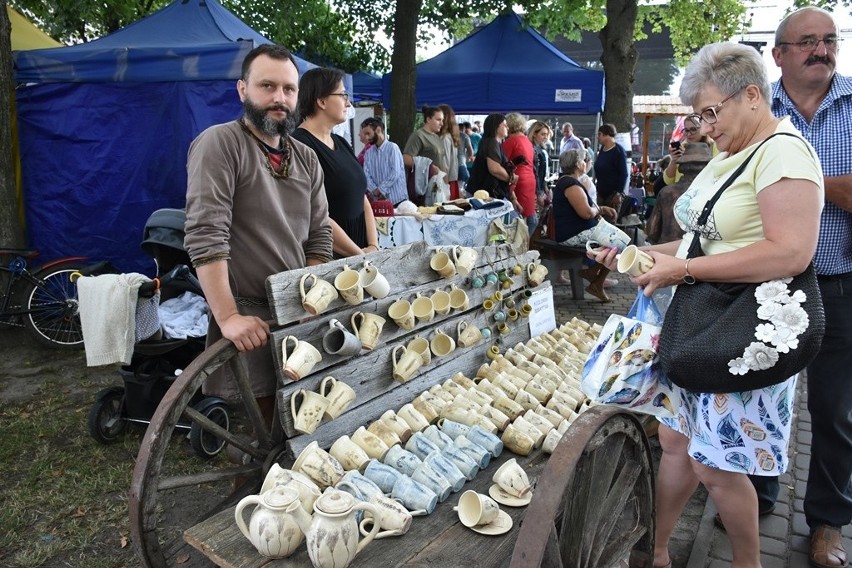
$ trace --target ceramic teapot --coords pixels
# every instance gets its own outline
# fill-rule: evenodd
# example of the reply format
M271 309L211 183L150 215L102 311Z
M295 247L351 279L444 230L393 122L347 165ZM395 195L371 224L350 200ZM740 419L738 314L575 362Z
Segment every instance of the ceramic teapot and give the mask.
M314 505L314 514L312 519L306 515L296 516L300 526L306 537L308 554L315 568L345 568L365 546L373 540L381 528L380 523L375 522L371 531L358 543L360 534L355 511L362 510L368 512L375 519L380 518L380 513L375 505L357 501L349 494L329 487L317 500Z
M302 508L299 498L299 494L294 488L278 486L260 495L249 495L240 501L235 510L235 520L240 530L255 547L261 555L275 559L288 557L298 548L304 537L304 530L300 527L310 524L310 515ZM250 505L256 505L247 526L243 517L243 510Z

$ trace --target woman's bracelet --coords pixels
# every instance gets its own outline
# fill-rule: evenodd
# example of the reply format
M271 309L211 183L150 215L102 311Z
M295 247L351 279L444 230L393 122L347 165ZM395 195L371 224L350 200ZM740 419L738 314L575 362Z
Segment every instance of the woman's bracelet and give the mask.
M379 250L379 248L377 244L369 244L364 248L368 248L372 247L373 248L377 251Z

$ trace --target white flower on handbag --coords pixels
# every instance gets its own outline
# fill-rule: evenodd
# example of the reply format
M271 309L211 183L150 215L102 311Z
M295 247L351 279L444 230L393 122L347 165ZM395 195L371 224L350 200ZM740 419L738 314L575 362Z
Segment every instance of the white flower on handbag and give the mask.
M755 296L758 303L757 315L759 319L770 322L758 324L755 329L755 338L759 341L751 342L740 357L730 360L728 364L730 374L743 375L750 371L764 370L770 368L776 364L781 353L787 353L798 348L798 338L809 326L809 317L801 306L807 299L807 295L801 290L790 292L787 285L792 282L792 278L783 278L766 282L756 287Z

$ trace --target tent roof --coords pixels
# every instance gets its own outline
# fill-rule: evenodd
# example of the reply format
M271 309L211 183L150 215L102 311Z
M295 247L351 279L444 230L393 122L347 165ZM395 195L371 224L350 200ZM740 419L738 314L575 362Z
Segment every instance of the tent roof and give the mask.
M6 6L8 16L11 24L11 49L15 51L57 47L63 45L52 38L30 22L26 17L22 15L9 5Z
M84 44L66 47L15 53L15 80L22 82L147 82L234 79L239 78L242 59L252 48L270 41L252 29L215 0L175 0L164 8L111 34ZM309 62L296 58L300 73L315 66Z
M353 94L357 100L381 100L382 94L382 80L381 75L359 71L352 74L353 88Z
M557 114L594 114L602 111L604 98L604 72L585 69L558 50L534 29L527 26L519 15L511 12L499 16L489 24L440 54L417 65L416 105L448 103L457 113L519 112ZM383 76L383 97L386 104L390 101L390 73Z

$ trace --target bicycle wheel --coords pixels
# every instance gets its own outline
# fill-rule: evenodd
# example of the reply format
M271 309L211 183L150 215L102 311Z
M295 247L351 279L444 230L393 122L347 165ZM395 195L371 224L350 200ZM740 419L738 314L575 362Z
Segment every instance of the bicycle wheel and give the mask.
M79 314L76 284L71 281L70 276L73 272L81 270L84 266L71 262L58 264L34 274L44 285L28 283L24 290L24 301L28 312L23 317L25 326L40 343L53 347L71 348L82 347L83 338Z

